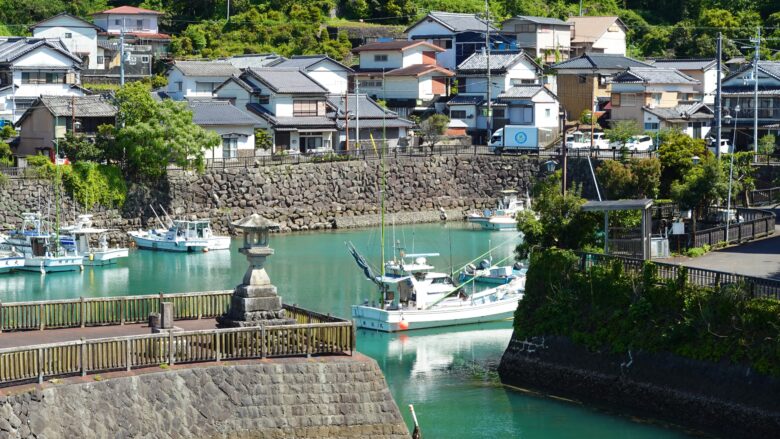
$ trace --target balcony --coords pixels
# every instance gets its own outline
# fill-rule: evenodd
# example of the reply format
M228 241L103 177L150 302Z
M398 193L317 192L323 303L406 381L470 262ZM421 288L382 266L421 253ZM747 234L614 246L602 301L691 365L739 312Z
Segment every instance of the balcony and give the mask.
M755 115L754 108L750 107L745 107L740 105L740 111L736 112L733 107L731 108L724 108L723 116L728 115L739 120L752 120ZM774 120L780 123L780 106L773 108L758 108L758 119L767 120Z

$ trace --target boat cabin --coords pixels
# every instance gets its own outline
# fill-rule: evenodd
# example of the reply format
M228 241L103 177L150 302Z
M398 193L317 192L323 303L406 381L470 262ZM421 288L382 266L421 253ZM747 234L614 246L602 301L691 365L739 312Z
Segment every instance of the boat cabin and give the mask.
M176 237L188 239L206 239L212 237L212 232L209 220L186 221L182 220L176 220L168 231L169 235L172 234Z

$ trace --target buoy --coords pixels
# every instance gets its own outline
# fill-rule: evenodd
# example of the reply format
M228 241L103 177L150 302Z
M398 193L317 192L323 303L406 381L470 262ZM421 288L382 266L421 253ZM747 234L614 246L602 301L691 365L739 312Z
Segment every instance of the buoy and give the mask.
M94 261L94 253L90 253L89 255L89 259L90 261Z
M407 330L409 327L409 322L408 322L405 320L401 320L399 323L399 329L403 330Z
M205 248L204 246L203 251L205 253L209 252L209 250L206 246Z

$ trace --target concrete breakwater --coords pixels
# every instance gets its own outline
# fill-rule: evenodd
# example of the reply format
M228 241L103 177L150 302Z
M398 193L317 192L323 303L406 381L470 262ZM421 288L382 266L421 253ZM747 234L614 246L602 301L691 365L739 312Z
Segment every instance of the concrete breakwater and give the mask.
M204 173L172 172L167 179L151 188L131 186L124 206L121 210L94 209L96 226L112 228L124 231L154 226L156 221L149 205L162 205L173 216L179 218L212 218L215 230L221 233L228 231L231 220L256 212L282 224L282 231L316 230L350 226L364 226L377 224L382 183L382 164L378 161L350 161L343 162L239 168L209 169ZM525 192L539 175L539 162L534 158L511 156L450 156L404 157L387 159L385 166L386 185L385 202L386 213L411 214L409 221L422 222L437 218L440 207L451 214L495 207L498 190L510 188ZM55 212L54 193L50 182L36 179L13 178L0 189L0 223L18 225L20 213L30 211ZM60 205L64 220L73 220L75 210L84 211L65 195ZM124 239L124 233L115 233L112 240Z
M622 354L607 352L593 352L562 337L540 337L529 340L518 340L513 336L498 369L502 383L512 386L543 391L554 395L581 400L643 417L659 419L725 437L741 438L778 437L780 433L780 380L759 374L747 366L698 361L663 353L629 352Z
M75 383L47 384L42 388L15 393L6 390L0 398L0 438L45 438L50 439L124 437L153 438L362 438L399 439L408 437L408 431L376 362L357 353L354 357L335 357L311 359L294 358L202 367L177 368L170 370L94 381L92 377L77 379Z

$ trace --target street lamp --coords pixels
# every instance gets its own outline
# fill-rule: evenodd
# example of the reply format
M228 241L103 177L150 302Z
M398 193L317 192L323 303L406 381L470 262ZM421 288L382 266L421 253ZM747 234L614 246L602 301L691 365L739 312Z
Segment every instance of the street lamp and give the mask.
M565 123L567 116L566 112L563 108L559 111L559 115L561 126L561 153L562 175L562 186L561 188L562 194L565 198L566 193L567 171L567 154L565 142Z
M733 144L731 145L730 158L729 180L728 185L727 206L726 219L727 217L725 236L726 245L728 245L729 241L730 215L731 201L734 155L736 148L735 144L736 140L736 127L738 115L740 110L740 106L736 104L735 108ZM723 118L727 120L727 122L732 118L728 115ZM717 148L721 148L719 144Z

